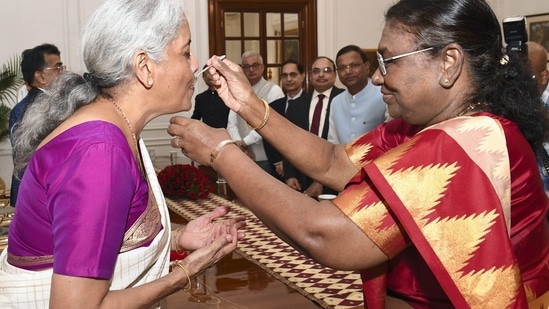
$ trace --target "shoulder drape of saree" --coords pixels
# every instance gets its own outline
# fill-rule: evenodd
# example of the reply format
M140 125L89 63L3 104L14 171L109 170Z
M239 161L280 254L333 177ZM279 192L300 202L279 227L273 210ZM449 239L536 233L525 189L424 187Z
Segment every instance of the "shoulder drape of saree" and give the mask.
M154 238L149 246L137 248L119 254L111 282L110 290L118 290L141 285L159 278L168 273L169 267L170 238L171 228L167 205L165 201L152 164L144 143L141 139L139 142L146 172L160 215L163 228ZM49 304L51 284L52 269L37 271L29 271L15 267L7 263L7 248L0 254L0 308L47 308ZM152 306L158 308L160 304Z
M459 117L436 125L422 131L403 144L370 161L362 159L366 165L334 202L345 213L367 234L390 259L405 248L407 239L418 249L455 307L462 308L522 308L527 305L518 267L509 238L510 172L505 136L499 122L489 117ZM376 297L365 291L365 298ZM402 235L401 228L407 236ZM378 281L383 277L376 276Z

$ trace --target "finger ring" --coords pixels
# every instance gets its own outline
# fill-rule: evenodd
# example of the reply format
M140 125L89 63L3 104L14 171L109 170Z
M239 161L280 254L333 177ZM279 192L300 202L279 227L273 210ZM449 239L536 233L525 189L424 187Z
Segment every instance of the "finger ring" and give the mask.
M175 143L177 148L180 148L179 142L180 138L179 136L174 137L176 138L176 139Z

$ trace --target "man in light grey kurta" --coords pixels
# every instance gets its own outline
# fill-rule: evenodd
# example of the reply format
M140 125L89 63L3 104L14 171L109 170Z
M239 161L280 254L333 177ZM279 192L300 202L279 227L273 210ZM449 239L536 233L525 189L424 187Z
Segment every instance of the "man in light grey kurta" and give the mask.
M368 75L370 68L369 62L366 54L360 47L353 45L349 45L342 48L338 53L336 59L338 74L340 81L346 86L347 90L336 97L332 100L329 122L330 129L329 131L328 140L336 144L347 144L356 138L373 129L386 120L386 106L379 86L373 85Z
M256 132L250 129L246 122L237 114L233 111L229 111L227 129L231 137L243 151L247 152L261 168L270 173L273 167L270 166L264 149L262 137ZM243 53L241 61L241 65L254 91L259 98L263 99L269 103L284 96L282 89L277 85L268 81L263 78L264 66L262 57L257 52L250 51Z

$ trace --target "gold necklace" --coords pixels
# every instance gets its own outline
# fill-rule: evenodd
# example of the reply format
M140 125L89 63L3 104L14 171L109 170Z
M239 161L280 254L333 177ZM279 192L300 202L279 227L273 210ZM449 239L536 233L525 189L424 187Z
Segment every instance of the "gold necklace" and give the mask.
M456 116L457 117L458 117L462 116L469 112L473 111L478 107L479 107L486 104L482 102L479 102L475 103L471 103Z
M119 110L123 118L127 124L131 132L132 138L135 146L136 152L134 155L135 159L142 174L143 176L143 170L141 166L141 162L139 153L139 149L137 140L133 127L130 122L122 108L113 100L115 99L111 99L111 101L115 107Z
M457 116L458 117L462 116L468 112L474 110L475 107L471 104L468 106L460 112Z

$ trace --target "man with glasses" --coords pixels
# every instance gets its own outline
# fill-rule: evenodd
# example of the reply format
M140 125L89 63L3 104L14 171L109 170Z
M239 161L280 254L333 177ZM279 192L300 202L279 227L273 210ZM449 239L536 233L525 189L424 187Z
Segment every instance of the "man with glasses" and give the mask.
M238 115L234 111L230 111L228 118L227 129L231 137L241 149L245 152L266 172L271 173L272 169L267 158L263 144L263 141L260 135L249 127L247 123ZM252 51L246 51L241 58L241 66L256 95L262 99L269 103L284 96L282 89L279 86L264 79L263 75L264 69L263 58L259 53Z
M26 110L34 101L36 97L62 73L65 69L60 57L60 51L56 46L46 43L27 50L23 51L21 59L21 69L25 83L30 88L27 95L17 104L15 105L10 114L9 126L12 149L16 140L14 130L23 117ZM12 206L16 205L17 196L20 180L23 175L12 175L12 179L10 195L10 202ZM15 162L16 154L12 152L13 159Z
M348 45L339 50L336 57L337 69L339 78L342 83L347 89L340 95L335 98L331 105L331 110L329 120L330 127L328 140L336 144L347 144L356 138L373 129L386 120L386 115L387 107L385 103L379 86L374 86L369 77L370 65L367 55L361 48L355 45Z
M311 84L314 89L312 93L304 94L289 104L286 115L289 120L301 128L327 140L329 132L330 105L333 99L338 95L343 92L343 89L334 86L337 76L335 63L329 57L319 57L313 62L310 73ZM324 186L309 178L304 174L299 171L284 159L284 178L287 185L310 196L315 197L323 193L337 193L331 189ZM314 154L314 149L311 149L311 153Z
M305 72L302 64L293 60L287 60L282 65L281 78L282 88L285 93L285 96L270 103L271 108L280 114L285 115L289 103L301 96L303 92L303 83L305 79ZM271 174L276 178L283 180L284 175L283 160L282 156L268 142L264 141L264 148L270 165L272 169Z

